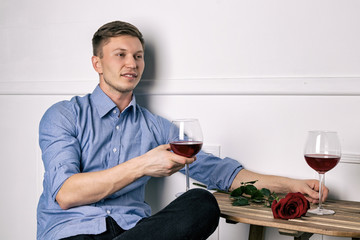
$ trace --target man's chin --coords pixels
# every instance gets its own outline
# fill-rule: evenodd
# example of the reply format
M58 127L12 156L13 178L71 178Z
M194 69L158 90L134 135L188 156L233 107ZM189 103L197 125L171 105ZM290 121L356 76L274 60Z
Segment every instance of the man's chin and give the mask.
M129 93L133 92L133 91L136 87L139 82L126 84L112 84L111 82L103 81L105 82L101 82L100 85L100 86L104 85L103 86L111 91L116 91L116 92L124 94L125 93Z

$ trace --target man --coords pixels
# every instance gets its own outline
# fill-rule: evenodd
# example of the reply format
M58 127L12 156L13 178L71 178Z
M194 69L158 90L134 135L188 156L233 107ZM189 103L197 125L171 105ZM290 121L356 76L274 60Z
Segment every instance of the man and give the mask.
M219 209L213 196L205 190L196 189L188 191L176 199L160 212L151 216L150 208L144 201L144 186L151 177L164 177L169 176L183 168L186 163L190 163L194 178L207 184L209 188L228 190L236 189L241 182L257 180L257 188L265 187L277 192L303 192L311 202L316 202L318 197L318 180L299 180L259 174L246 170L235 160L228 158L222 159L202 153L198 154L196 158L188 158L173 154L167 142L170 122L137 105L133 91L140 80L145 66L144 59L144 42L141 32L134 26L125 22L115 21L104 25L94 35L92 64L99 77L99 84L92 93L82 97L75 97L68 101L62 101L49 108L40 122L39 139L45 169L44 182L44 190L38 205L38 239L167 239L205 239L216 229L219 218ZM329 191L325 187L324 200Z

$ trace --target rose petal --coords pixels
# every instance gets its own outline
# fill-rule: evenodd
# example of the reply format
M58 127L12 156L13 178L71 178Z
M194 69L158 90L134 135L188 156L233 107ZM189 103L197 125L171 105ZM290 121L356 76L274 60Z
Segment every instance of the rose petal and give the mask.
M291 219L300 217L306 214L306 213L310 206L308 200L305 198L303 194L299 193L288 193L285 197L278 202L274 200L271 208L273 213L274 218L279 219L279 218L284 219Z

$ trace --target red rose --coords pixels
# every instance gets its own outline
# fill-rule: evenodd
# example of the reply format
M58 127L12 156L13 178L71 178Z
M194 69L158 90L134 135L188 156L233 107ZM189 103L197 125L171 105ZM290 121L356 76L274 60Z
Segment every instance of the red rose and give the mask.
M309 201L305 198L303 194L299 193L288 193L285 197L278 202L274 200L271 207L272 209L273 215L275 219L291 219L298 218L305 215L310 206Z

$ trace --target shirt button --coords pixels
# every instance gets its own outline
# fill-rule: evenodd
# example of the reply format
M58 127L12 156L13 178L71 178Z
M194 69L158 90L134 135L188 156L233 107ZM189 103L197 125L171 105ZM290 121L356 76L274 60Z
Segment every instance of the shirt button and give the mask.
M120 129L119 125L117 125L116 128L118 131Z
M113 149L114 154L117 150L117 148L113 148Z
M115 110L113 110L113 113L116 114L118 112Z
M107 210L106 213L109 214L112 212L109 210Z

